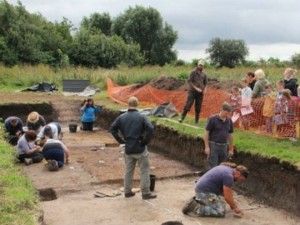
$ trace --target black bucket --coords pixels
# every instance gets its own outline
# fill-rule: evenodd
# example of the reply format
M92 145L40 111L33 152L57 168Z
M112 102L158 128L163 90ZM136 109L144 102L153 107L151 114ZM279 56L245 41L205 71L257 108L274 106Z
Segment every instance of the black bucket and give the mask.
M155 175L150 174L150 191L154 191L155 187L155 183L156 177Z
M77 131L77 126L79 125L75 124L69 124L69 131L72 133L76 133Z

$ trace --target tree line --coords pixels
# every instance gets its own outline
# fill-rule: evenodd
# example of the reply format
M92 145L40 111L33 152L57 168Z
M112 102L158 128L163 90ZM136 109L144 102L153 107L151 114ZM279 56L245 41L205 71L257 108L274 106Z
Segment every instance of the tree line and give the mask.
M8 66L12 66L20 63L24 63L33 65L40 64L48 64L54 66L62 66L70 64L91 67L98 67L111 68L120 64L124 64L130 66L135 66L148 64L153 65L163 65L171 62L177 59L177 55L176 51L172 49L177 39L177 32L173 30L172 26L163 22L162 18L157 10L151 7L147 8L139 6L131 7L122 14L113 19L108 13L95 13L88 17L83 18L79 28L74 30L71 22L66 17L60 22L53 23L48 21L40 14L32 14L27 11L20 1L15 7L5 0L0 2L0 62Z
M12 66L18 64L29 64L33 65L42 64L46 64L55 67L61 67L71 65L77 66L113 68L123 64L127 66L160 65L170 64L179 65L185 64L185 61L177 59L177 51L173 47L178 38L177 31L173 30L172 26L164 22L159 12L155 9L151 7L146 8L141 6L129 7L126 11L113 19L108 13L94 13L87 17L83 17L79 29L74 29L72 23L66 17L60 22L49 22L40 14L32 14L27 11L19 0L16 6L11 5L5 0L0 0L0 62L7 66ZM238 65L252 65L255 63L245 60L249 52L245 42L242 40L214 38L210 42L206 51L209 55L209 60L212 65L218 67L227 67L232 68ZM300 54L296 54L290 58L292 63L300 67ZM283 63L277 59L271 58L267 61L279 66Z

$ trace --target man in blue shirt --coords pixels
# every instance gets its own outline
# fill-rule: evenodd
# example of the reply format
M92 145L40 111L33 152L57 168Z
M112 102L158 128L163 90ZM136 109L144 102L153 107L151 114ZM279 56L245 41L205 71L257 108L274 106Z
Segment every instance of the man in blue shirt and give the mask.
M230 117L232 110L232 108L230 104L225 101L222 105L220 113L212 116L209 118L206 127L206 131L204 136L205 148L205 153L208 157L208 161L210 168L212 168L218 165L223 162L227 159L227 149L229 143L229 156L233 155L233 125L232 121Z
M200 178L196 184L195 189L196 197L190 200L182 210L184 214L186 214L191 211L195 211L198 216L225 217L225 202L229 205L234 212L239 215L243 215L242 211L235 202L233 198L232 189L233 183L237 181L245 181L249 174L248 170L245 166L227 162L225 162L220 165L213 168L207 172ZM220 197L222 194L225 201Z

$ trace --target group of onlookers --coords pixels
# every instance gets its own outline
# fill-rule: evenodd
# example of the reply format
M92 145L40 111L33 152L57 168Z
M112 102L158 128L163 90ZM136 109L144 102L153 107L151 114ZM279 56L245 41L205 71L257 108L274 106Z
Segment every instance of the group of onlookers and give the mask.
M37 163L41 162L45 158L47 161L47 166L50 171L56 171L63 166L65 162L68 162L69 154L69 149L59 140L62 138L62 134L61 125L57 122L52 122L47 124L43 116L34 111L28 114L24 127L23 121L19 118L15 116L11 116L7 118L4 123L7 136L9 143L16 146L17 154L17 159L22 163L29 165L33 163Z
M283 74L283 79L278 81L276 84L276 88L274 89L271 83L265 78L265 74L262 69L258 69L253 73L249 72L246 77L241 80L242 89L240 90L237 86L232 88L231 93L229 96L229 101L233 108L235 113L239 115L239 125L245 129L249 129L250 124L249 119L250 115L254 112L251 103L254 99L263 98L264 100L262 111L262 115L265 119L263 129L267 134L282 135L288 137L292 140L295 140L295 124L298 119L299 121L300 93L300 88L298 87L297 80L294 76L297 71L291 68L286 68Z

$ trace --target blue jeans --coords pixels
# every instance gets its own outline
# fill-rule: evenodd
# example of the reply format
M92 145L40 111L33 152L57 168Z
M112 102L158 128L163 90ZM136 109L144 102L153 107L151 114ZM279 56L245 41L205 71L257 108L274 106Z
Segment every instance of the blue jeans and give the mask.
M47 150L43 152L44 156L44 157L47 161L50 160L56 160L58 164L58 167L61 168L64 164L64 152L62 148L57 147L55 148L47 149Z
M210 168L212 168L218 165L226 160L227 156L227 144L220 144L210 141L209 140L210 153L208 157L208 160Z
M125 170L124 187L124 191L125 193L129 193L133 187L133 176L137 161L138 162L140 169L140 187L142 194L149 194L150 192L150 168L149 157L149 153L146 147L143 153L139 154L125 154Z

